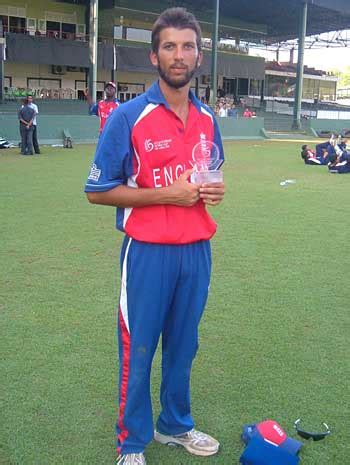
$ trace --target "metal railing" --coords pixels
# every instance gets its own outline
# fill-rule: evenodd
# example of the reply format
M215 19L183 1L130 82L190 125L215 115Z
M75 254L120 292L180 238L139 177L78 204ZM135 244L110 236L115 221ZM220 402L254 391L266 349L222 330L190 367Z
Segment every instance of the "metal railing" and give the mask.
M43 88L35 88L5 87L4 92L4 101L18 101L22 100L27 97L28 94L30 94L37 100L73 100L78 98L78 90L69 88L57 88L53 89Z

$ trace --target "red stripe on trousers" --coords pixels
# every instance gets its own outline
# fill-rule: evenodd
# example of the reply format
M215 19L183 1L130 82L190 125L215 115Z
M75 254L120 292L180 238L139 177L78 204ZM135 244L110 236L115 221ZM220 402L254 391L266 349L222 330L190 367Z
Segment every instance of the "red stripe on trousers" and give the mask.
M122 313L121 308L119 308L119 322L121 330L121 337L123 350L122 363L122 372L120 392L119 418L118 425L120 432L118 436L119 445L116 452L120 453L122 445L129 433L124 424L124 415L127 398L127 390L129 378L130 366L130 335L124 321Z

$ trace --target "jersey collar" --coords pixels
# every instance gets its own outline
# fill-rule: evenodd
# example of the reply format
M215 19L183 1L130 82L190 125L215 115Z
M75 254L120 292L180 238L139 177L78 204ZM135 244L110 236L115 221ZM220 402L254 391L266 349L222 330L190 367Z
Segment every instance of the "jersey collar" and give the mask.
M106 99L108 98L103 99L102 101L104 102L119 103L119 101L117 97L116 98L115 96L114 101L110 101Z
M149 103L158 104L163 104L166 108L170 109L169 105L166 100L161 90L159 85L159 81L155 81L152 85L146 92L147 100L148 98ZM200 111L200 103L191 90L189 90L189 99L194 106L195 106L198 111Z

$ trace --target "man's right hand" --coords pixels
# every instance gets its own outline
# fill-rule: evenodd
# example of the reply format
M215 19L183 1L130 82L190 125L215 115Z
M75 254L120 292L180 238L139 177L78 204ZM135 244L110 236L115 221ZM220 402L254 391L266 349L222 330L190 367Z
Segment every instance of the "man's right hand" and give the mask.
M194 170L193 169L189 169L179 176L179 178L166 188L169 195L169 201L166 203L181 206L191 206L195 204L199 199L199 190L200 186L195 184L190 183L188 180Z
M89 201L94 204L108 205L123 208L133 208L157 205L171 205L189 207L197 203L200 198L200 185L190 183L188 180L194 169L189 169L179 176L170 186L158 188L136 188L125 185L120 185L108 191L102 192L91 192L87 194Z

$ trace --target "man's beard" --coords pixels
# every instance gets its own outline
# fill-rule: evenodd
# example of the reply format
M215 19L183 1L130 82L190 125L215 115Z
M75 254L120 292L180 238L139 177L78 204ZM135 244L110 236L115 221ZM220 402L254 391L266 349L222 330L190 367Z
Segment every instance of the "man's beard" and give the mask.
M160 63L158 58L158 67L157 65L158 72L160 76L167 85L175 89L178 89L183 87L189 83L194 75L198 66L198 59L197 59L195 67L192 69L187 69L185 74L182 79L174 79L169 76L165 70L161 68Z

